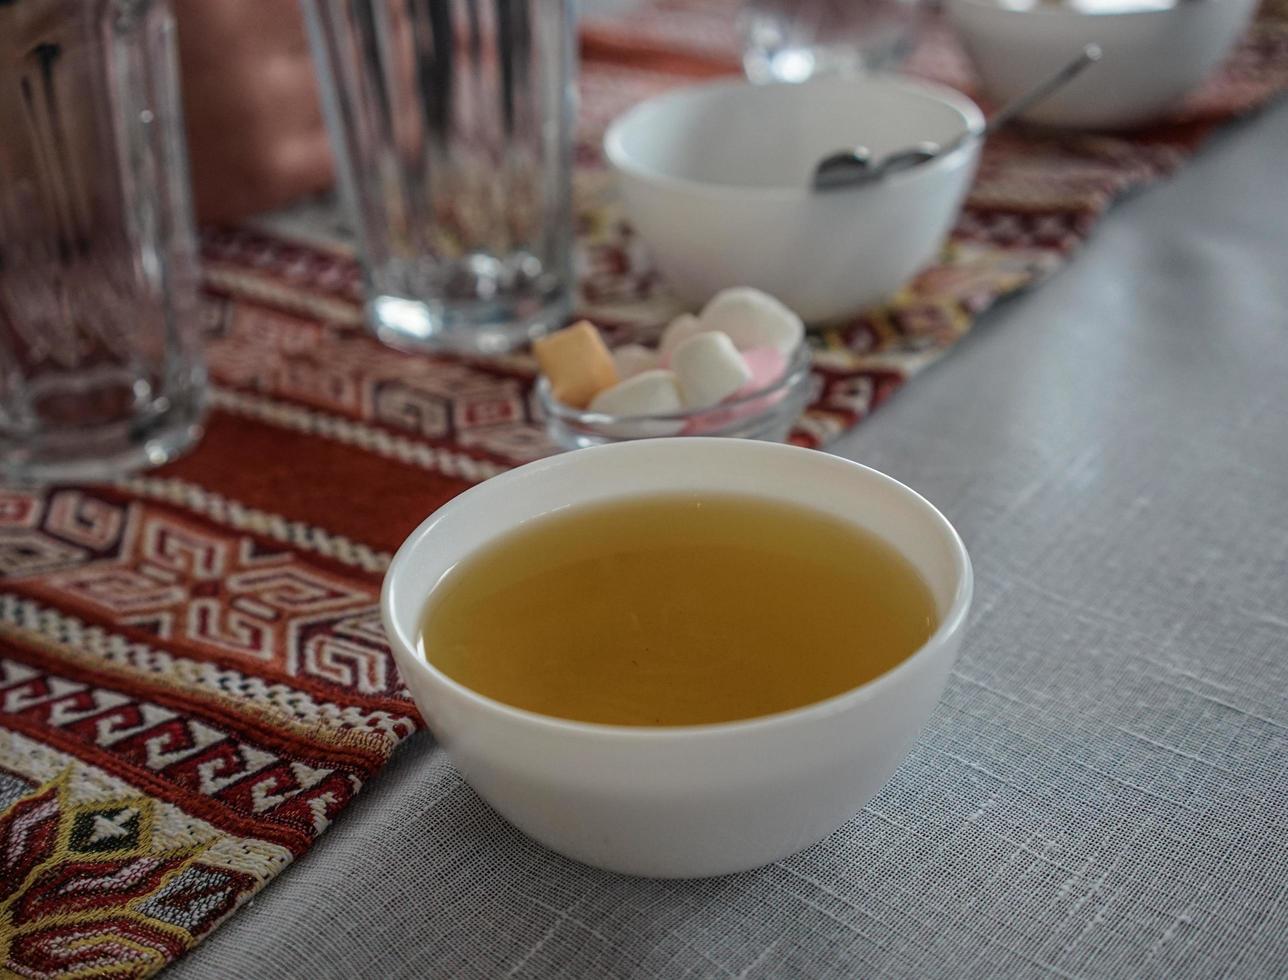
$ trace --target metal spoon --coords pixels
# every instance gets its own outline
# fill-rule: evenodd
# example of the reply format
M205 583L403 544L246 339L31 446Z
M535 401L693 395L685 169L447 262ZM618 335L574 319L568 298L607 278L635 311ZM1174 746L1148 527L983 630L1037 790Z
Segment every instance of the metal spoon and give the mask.
M862 186L879 180L889 174L909 169L952 152L972 139L983 139L1065 85L1103 55L1099 45L1087 44L1079 55L1054 74L994 113L979 131L969 130L943 145L933 142L923 142L906 149L895 151L874 162L871 153L866 147L858 146L829 155L816 165L811 184L816 191L827 191Z

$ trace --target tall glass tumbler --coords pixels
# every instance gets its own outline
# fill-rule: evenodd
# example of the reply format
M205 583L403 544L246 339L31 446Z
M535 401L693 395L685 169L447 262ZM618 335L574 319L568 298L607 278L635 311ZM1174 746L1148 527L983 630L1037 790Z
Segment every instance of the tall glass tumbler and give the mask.
M923 17L923 0L743 0L738 19L743 41L743 65L748 78L754 82L799 82L822 75L854 75L862 72L893 69L910 53Z
M573 0L303 0L344 198L359 232L366 284L368 321L378 336L394 345L479 353L504 353L561 324L571 308L571 146L574 94Z
M199 435L206 387L196 312L197 265L172 16L166 0L8 0L0 5L0 480L23 482L106 479L134 467L162 462L186 448Z

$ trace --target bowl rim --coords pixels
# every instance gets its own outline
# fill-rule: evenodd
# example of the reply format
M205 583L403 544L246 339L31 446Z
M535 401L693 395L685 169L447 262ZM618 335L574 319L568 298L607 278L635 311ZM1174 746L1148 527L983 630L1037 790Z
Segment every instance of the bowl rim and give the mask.
M967 7L982 11L994 11L1003 16L1038 16L1053 20L1073 20L1127 18L1142 18L1172 13L1187 5L1186 0L1172 0L1165 6L1142 6L1119 9L1093 10L1081 9L1064 2L1056 3L1046 3L1041 0L1034 0L1031 7L1019 7L1009 6L996 0L944 0L946 8ZM1223 0L1204 0L1205 3L1219 3ZM1238 0L1224 0L1232 3Z
M652 422L685 422L703 415L736 409L782 391L791 391L808 379L813 363L812 351L807 340L802 340L793 351L784 368L783 374L767 385L741 396L703 408L671 413L631 416L621 416L574 408L556 400L545 375L539 377L535 387L543 411L564 421L584 426L596 426L642 424ZM766 412L777 403L766 407Z
M380 597L382 623L400 669L409 660L434 683L447 688L478 709L512 723L549 734L632 743L649 743L748 735L821 720L840 715L892 688L964 628L974 589L973 565L960 535L943 514L921 494L881 471L833 454L791 445L714 437L690 436L628 441L589 447L540 459L508 471L464 491L427 517L400 545L385 574ZM779 456L783 465L809 457L818 464L880 483L906 498L922 513L950 548L957 580L948 607L932 635L901 663L866 682L825 699L783 711L725 722L677 726L634 726L572 720L520 708L489 697L451 678L422 656L400 630L394 596L396 577L443 518L472 506L469 498L488 483L522 481L563 467L576 466L586 455L651 451L666 443L681 443L700 452L738 452ZM433 590L432 585L418 603L418 621Z
M774 88L790 88L804 91L812 87L833 86L892 88L914 93L945 104L964 118L966 134L977 137L983 132L985 118L979 106L968 96L950 86L891 73L873 73L865 76L815 78L796 83L782 82L754 84L740 78L727 78L675 88L639 102L612 120L602 138L602 151L614 170L662 188L706 195L748 197L763 201L797 201L814 196L816 192L807 184L782 184L768 187L713 182L678 176L634 162L623 146L624 132L646 110L670 102L735 90L759 91ZM956 167L979 150L979 138L968 138L950 152L929 162L885 176L882 181L893 184L908 183L940 170ZM830 200L870 189L869 185L845 189L829 190L826 197Z

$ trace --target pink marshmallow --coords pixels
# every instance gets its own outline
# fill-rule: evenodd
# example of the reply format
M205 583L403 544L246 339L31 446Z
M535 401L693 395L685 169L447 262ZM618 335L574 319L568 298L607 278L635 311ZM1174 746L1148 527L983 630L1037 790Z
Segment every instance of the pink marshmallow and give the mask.
M781 378L785 371L787 364L786 355L776 347L762 346L743 351L742 356L752 375L751 379L731 397L740 398L770 386Z

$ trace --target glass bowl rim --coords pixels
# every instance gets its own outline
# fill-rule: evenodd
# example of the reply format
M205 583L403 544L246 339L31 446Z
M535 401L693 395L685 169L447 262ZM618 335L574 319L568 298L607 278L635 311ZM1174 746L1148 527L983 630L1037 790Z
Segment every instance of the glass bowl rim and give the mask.
M716 412L724 412L747 406L776 393L791 391L809 379L813 362L812 352L808 340L803 340L793 351L782 375L770 384L733 399L722 401L710 406L673 413L642 415L615 415L571 407L555 399L547 378L543 374L537 379L536 390L541 404L548 417L557 417L563 421L596 428L615 425L636 425L649 422L685 422ZM773 410L780 403L771 402L747 418L754 418Z

